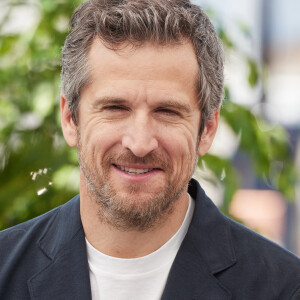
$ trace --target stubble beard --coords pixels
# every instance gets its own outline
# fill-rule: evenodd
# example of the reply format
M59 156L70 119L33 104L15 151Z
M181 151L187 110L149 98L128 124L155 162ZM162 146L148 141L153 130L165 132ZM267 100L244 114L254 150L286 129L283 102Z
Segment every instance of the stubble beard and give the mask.
M173 210L174 204L179 197L185 192L189 181L195 169L197 162L197 158L196 154L186 159L189 165L188 170L184 176L180 171L177 177L172 179L165 176L165 182L162 182L162 186L159 192L149 192L140 199L136 199L136 194L140 193L146 187L137 183L129 184L124 197L117 188L117 184L113 184L109 172L112 164L133 163L148 164L158 166L167 174L173 175L173 169L166 156L150 153L146 156L142 158L135 156L130 150L126 150L121 153L108 153L103 157L100 168L96 167L94 162L90 161L83 148L80 139L78 135L79 144L78 149L79 165L88 187L88 192L90 196L98 205L98 215L101 222L109 225L119 230L126 231L133 230L143 232L148 231L162 223Z

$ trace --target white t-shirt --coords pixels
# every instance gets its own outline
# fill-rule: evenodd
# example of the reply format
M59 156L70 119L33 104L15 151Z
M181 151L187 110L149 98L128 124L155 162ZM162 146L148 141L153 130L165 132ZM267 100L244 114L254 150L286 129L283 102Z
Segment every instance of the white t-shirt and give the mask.
M154 252L143 257L130 259L124 259L108 256L96 250L86 239L88 260L90 273L92 300L153 300L161 298L171 266L182 242L186 234L192 218L194 209L194 200L190 197L188 210L180 228L171 239L167 241L164 245Z

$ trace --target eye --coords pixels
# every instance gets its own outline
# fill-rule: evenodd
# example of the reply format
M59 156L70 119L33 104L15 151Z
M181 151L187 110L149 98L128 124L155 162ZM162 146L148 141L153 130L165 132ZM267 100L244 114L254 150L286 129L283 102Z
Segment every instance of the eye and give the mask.
M165 108L159 108L155 111L164 115L171 116L179 116L180 114L179 112L173 109Z
M112 111L112 112L114 111L118 112L119 111L128 111L128 108L124 106L120 105L108 105L110 106L105 106L104 105L103 110Z

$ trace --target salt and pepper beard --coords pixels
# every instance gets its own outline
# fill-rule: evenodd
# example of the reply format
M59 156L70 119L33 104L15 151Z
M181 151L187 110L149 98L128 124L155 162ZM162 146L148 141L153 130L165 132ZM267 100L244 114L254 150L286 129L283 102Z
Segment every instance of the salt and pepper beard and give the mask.
M198 159L196 152L185 159L188 164L188 172L184 175L179 171L177 178L171 180L166 177L167 180L165 189L157 193L149 193L148 200L142 199L139 201L130 201L129 197L136 194L141 188L140 183L130 183L128 186L128 197L124 199L118 196L118 191L110 184L109 171L113 163L114 164L122 165L122 163L143 164L158 166L167 174L173 174L173 168L166 156L154 152L147 154L144 158L136 157L129 149L125 150L121 153L114 153L112 152L105 154L101 163L101 168L95 168L94 162L89 160L82 146L79 132L77 132L79 165L88 187L88 192L91 197L98 205L98 214L100 221L120 230L126 231L133 230L144 232L147 231L163 222L172 211L175 202L186 190L189 181L195 169Z

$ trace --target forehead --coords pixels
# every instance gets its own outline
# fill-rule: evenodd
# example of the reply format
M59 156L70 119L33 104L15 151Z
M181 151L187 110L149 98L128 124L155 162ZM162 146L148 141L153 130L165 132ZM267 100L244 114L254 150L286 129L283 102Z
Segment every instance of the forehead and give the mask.
M99 38L95 38L92 43L88 59L91 64L89 65L93 70L96 67L109 68L111 71L120 72L123 67L127 64L128 67L133 67L137 65L145 67L147 69L152 66L152 70L158 66L163 71L175 70L180 71L184 66L184 70L196 74L198 71L198 65L194 49L191 43L187 41L182 41L182 43L164 45L160 45L148 42L136 47L125 43L114 50L106 47ZM141 70L141 74L146 73ZM96 66L92 65L96 62Z
M90 73L90 84L88 88L96 92L100 92L106 89L119 89L142 93L143 89L146 93L158 92L162 93L183 94L196 100L196 86L198 74L198 65L194 49L190 42L182 42L181 44L163 45L157 45L149 42L137 47L133 47L127 44L122 45L116 50L109 49L101 42L99 38L95 38L93 42L89 53L88 62Z

